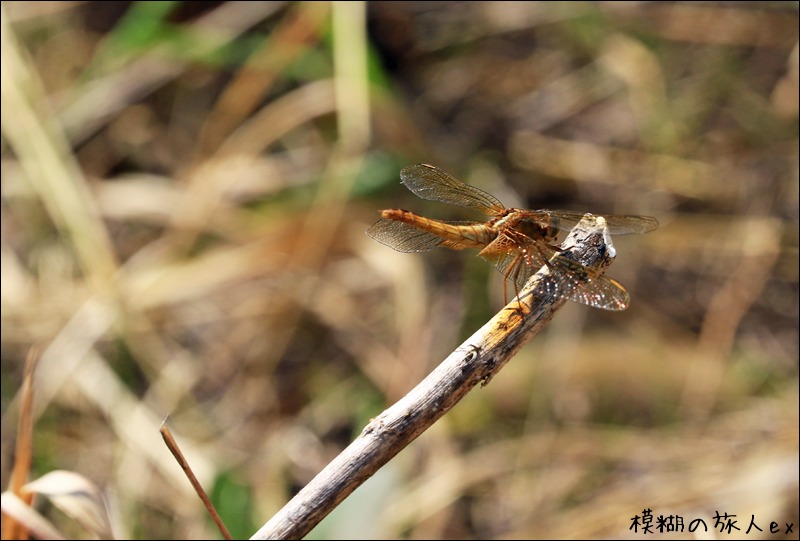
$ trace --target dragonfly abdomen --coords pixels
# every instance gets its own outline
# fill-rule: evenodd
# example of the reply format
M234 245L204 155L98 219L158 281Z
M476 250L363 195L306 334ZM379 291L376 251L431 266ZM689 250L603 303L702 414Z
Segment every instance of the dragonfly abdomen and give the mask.
M405 223L410 226L430 233L445 240L444 245L453 248L461 248L484 247L496 238L497 232L483 223L451 223L424 217L402 209L390 209L382 211L382 218Z

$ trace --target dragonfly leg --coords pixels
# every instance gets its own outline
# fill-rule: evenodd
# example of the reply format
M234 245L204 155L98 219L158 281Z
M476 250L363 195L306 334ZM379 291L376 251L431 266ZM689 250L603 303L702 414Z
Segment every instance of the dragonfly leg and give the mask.
M523 308L521 299L519 297L519 287L518 283L520 274L522 270L522 266L525 262L521 253L518 253L508 268L504 276L504 303L507 303L507 282L510 280L514 285L514 290L518 303L516 310L521 317L524 317L525 312Z

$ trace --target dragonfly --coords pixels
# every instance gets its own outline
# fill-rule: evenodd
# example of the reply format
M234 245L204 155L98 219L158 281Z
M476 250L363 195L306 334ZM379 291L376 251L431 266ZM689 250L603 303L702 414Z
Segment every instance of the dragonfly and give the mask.
M371 238L400 252L422 252L441 247L457 250L476 248L480 250L478 255L504 274L504 301L508 301L507 284L513 284L517 296L531 276L544 267L549 269L551 291L572 301L598 308L617 311L626 309L630 302L629 294L623 285L598 270L586 267L562 254L562 249L555 245L559 231L569 230L585 217L584 213L562 210L529 210L505 207L498 199L483 190L464 183L433 165L417 164L403 168L400 173L401 182L419 198L460 206L478 211L490 217L489 221L445 221L429 218L401 209L381 210L381 218L367 229L367 233ZM618 235L647 233L659 227L655 217L632 215L603 215L610 233Z

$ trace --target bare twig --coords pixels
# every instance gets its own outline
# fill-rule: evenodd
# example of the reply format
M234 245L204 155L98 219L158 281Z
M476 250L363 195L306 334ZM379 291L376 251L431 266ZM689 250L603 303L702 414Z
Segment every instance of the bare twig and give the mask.
M517 299L513 300L485 325L444 360L431 374L399 401L369 422L359 437L338 456L254 535L251 539L298 539L303 537L353 491L448 411L478 383L485 385L527 341L540 331L567 299L559 291L559 284L544 266L526 285ZM615 253L604 219L587 214L571 232L563 244L563 254L589 268L602 273L613 260Z
M166 418L161 427L160 431L165 442L170 451L176 459L203 503L207 511L222 535L227 540L233 539L199 481L195 475L180 449L171 432L166 425Z

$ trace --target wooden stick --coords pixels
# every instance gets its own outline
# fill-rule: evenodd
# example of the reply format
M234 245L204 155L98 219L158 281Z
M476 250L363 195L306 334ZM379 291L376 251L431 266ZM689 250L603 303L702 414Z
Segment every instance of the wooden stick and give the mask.
M539 332L567 300L558 293L558 284L544 266L521 290L520 294L451 354L430 374L403 398L369 422L357 439L353 442L261 528L250 539L300 539L308 533L346 497L441 417L478 384L486 385L520 348ZM589 268L603 272L613 261L615 251L604 219L587 214L562 244L563 254Z

